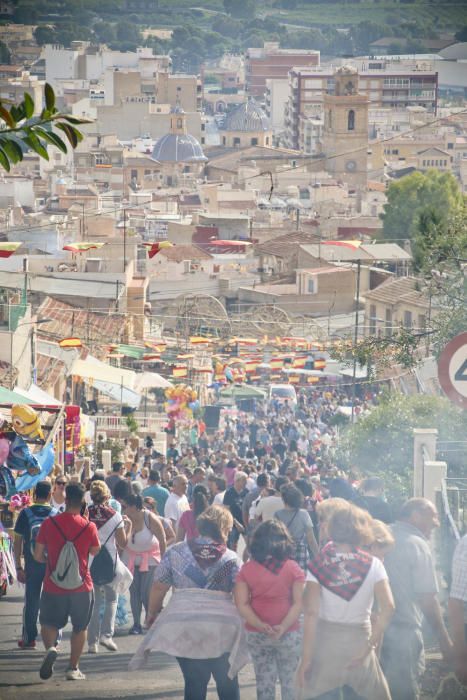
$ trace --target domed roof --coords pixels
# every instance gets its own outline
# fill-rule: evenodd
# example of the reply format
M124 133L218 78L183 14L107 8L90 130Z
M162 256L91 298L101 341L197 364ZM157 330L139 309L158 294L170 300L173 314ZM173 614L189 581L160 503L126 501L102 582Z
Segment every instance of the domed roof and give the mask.
M169 133L159 139L153 149L152 158L157 161L162 162L205 162L207 159L198 140L193 136L189 134L179 134Z
M242 104L227 115L223 126L223 130L236 132L258 132L270 130L270 123L265 113L257 103L253 100L249 100Z

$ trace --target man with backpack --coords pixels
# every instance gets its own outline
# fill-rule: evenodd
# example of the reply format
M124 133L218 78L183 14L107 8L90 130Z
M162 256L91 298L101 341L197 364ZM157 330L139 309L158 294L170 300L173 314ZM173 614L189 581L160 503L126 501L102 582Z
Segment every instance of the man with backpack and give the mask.
M66 507L65 512L44 520L37 535L34 557L37 562L43 563L47 562L40 604L40 620L42 637L46 651L40 670L40 677L45 680L51 677L58 652L55 645L59 628L64 628L70 618L72 625L70 664L66 674L67 680L83 680L86 676L79 670L79 661L86 639L86 631L92 614L94 601L93 584L88 564L89 556L94 556L100 551L100 544L95 524L84 518L81 513L85 505L84 497L85 489L81 483L69 483L66 487Z
M25 584L25 599L24 606L22 636L18 643L19 648L23 649L30 648L35 648L38 633L37 622L41 592L45 571L45 565L34 560L34 549L37 535L43 521L52 514L52 508L50 504L51 484L47 481L41 481L36 484L33 496L34 501L31 506L22 510L16 522L15 529L14 551L18 582ZM24 569L22 562L24 558Z

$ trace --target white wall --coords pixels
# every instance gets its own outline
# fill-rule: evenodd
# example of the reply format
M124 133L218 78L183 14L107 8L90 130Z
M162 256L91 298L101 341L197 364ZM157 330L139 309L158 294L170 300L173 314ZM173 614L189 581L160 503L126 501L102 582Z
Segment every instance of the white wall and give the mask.
M289 87L288 78L283 79L271 79L266 81L267 88L269 89L270 99L270 105L268 108L273 130L283 130L285 127L284 118L285 106L288 100L289 94Z

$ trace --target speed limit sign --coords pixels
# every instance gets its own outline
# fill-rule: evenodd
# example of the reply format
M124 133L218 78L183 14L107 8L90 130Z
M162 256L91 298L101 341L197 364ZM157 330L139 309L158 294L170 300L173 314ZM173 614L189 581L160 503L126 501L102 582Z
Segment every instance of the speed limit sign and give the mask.
M450 400L467 410L467 331L458 335L447 344L440 356L438 363L438 376L441 387Z

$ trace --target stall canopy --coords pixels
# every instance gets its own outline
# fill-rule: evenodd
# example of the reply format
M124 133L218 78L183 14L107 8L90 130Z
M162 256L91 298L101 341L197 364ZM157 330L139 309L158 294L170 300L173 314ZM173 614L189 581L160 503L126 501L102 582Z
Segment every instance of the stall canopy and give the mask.
M8 404L6 405L15 404L24 404L33 405L37 403L37 402L27 398L18 392L11 391L5 388L0 386L0 404Z
M226 398L229 397L234 398L239 400L246 399L255 399L253 398L261 399L265 399L265 392L257 388L251 386L245 385L238 386L234 385L222 389L220 393L222 397Z
M105 395L124 405L134 408L138 408L141 401L141 395L138 393L119 384L112 383L99 380L94 380L92 384L93 388Z
M129 389L133 389L135 385L136 373L132 371L111 366L89 355L85 360L79 359L75 359L69 371L70 375L78 376L89 383L93 383L97 380L119 385Z
M137 391L143 391L158 388L169 388L173 386L171 382L159 374L151 372L144 372L140 374L137 374L136 379L136 387L135 387Z
M32 384L27 391L16 387L15 392L30 400L34 405L54 406L59 407L63 405L63 403L59 401L54 397L43 390L38 386L36 384Z

